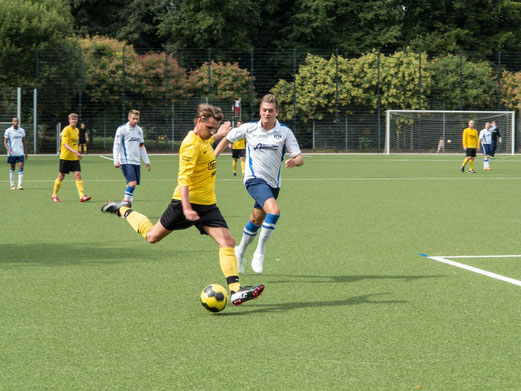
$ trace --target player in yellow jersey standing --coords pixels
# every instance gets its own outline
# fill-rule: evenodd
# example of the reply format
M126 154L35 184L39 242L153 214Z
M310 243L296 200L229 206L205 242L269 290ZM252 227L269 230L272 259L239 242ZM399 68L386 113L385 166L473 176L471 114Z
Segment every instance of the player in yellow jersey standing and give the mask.
M468 127L463 130L462 141L463 148L466 152L466 156L463 162L460 170L464 173L466 164L470 161L470 166L469 173L475 173L474 168L474 163L477 151L479 147L479 138L478 131L474 127L474 121L470 120L468 123Z
M90 201L91 197L84 194L84 188L81 173L81 168L79 160L83 157L78 151L79 130L76 126L78 122L78 114L72 113L68 115L69 125L62 130L61 137L60 160L58 177L55 181L52 197L53 202L62 202L58 197L58 193L65 175L73 171L76 181L76 185L80 202Z
M264 285L241 287L239 281L237 260L234 250L235 242L221 213L216 204L215 188L216 166L216 160L212 144L215 140L224 137L231 129L230 123L226 122L219 126L224 116L220 108L206 104L199 104L197 112L197 116L194 121L196 126L183 140L179 153L179 160L178 183L170 203L157 223L153 225L147 217L118 202L106 202L102 208L102 212L114 213L126 219L128 223L150 243L157 243L175 230L185 229L195 225L201 234L206 234L213 238L219 246L220 266L230 290L230 300L235 307L246 301L257 298L264 291Z
M245 157L246 139L244 138L230 144L230 148L232 148L232 156L233 160L232 165L232 170L233 176L236 176L237 170L237 162L239 158L241 162L241 169L242 175L244 175L245 169ZM237 128L242 125L242 122L238 121L236 125Z

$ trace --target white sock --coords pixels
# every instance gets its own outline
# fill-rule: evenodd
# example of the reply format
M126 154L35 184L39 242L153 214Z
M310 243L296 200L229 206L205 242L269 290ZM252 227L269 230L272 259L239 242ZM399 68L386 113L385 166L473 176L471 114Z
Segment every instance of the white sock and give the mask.
M15 184L14 179L14 175L15 171L14 170L10 170L9 174L10 180L11 187L12 186L16 185Z
M260 226L257 225L249 221L244 228L242 238L240 244L236 247L238 247L238 254L242 257L244 257L244 255L249 244L251 244L255 238L258 233Z
M18 173L18 186L22 186L23 180L23 175L24 171L23 170L19 170Z
M486 157L483 162L484 168L485 170L489 168L489 161Z
M268 213L263 223L261 232L259 236L259 240L255 252L260 254L264 254L267 243L272 234L275 229L276 224L280 216L281 215L276 215Z

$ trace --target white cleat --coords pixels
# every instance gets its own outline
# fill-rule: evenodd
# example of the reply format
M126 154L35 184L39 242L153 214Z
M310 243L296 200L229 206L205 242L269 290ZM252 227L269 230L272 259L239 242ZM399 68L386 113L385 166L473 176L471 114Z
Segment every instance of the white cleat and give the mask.
M237 246L235 246L235 254L237 259L238 267L238 273L240 274L244 274L245 270L245 266L246 260L244 256L240 256L239 251L239 247Z
M251 265L254 272L260 274L263 272L263 268L264 254L259 253L255 252L253 255L252 261Z

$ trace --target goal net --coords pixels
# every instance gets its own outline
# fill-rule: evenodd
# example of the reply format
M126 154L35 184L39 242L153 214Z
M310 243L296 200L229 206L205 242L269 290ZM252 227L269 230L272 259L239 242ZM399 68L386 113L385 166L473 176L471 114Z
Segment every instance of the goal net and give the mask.
M386 118L386 135L385 150L386 154L395 153L437 153L441 143L444 147L442 152L462 152L462 133L472 119L475 123L475 128L480 132L485 126L486 122L495 121L499 129L501 139L497 144L496 153L505 153L514 154L514 146L515 112L511 111L453 111L431 110L388 110Z

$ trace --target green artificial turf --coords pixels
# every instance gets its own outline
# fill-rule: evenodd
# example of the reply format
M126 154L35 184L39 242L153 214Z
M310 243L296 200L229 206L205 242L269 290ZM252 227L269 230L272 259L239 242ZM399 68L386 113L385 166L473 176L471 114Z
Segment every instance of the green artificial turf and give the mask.
M91 154L81 162L86 193L92 196L90 203L79 203L73 177L67 176L60 190L61 204L50 200L58 165L57 157L31 156L25 167L24 191L10 191L6 164L0 177L0 347L0 390L418 390L519 390L521 302L521 287L421 257L419 253L438 256L521 254L519 197L521 177L521 158L502 155L491 162L492 172L483 172L478 156L475 175L459 172L462 156L384 156L306 155L304 167L282 171L283 183L279 200L282 216L268 245L263 275L256 275L248 265L241 282L245 285L265 283L265 293L257 300L212 315L199 304L200 291L211 282L225 285L219 266L217 245L194 228L174 233L156 245L149 244L122 219L99 212L103 201L123 197L124 179L109 160ZM156 222L169 202L177 180L177 156L151 156L152 172L142 171L142 183L135 192L134 208ZM216 189L219 206L235 238L239 241L253 204L240 179L231 175L231 156L219 157ZM521 280L521 258L475 258L456 261ZM247 250L250 259L255 244Z

